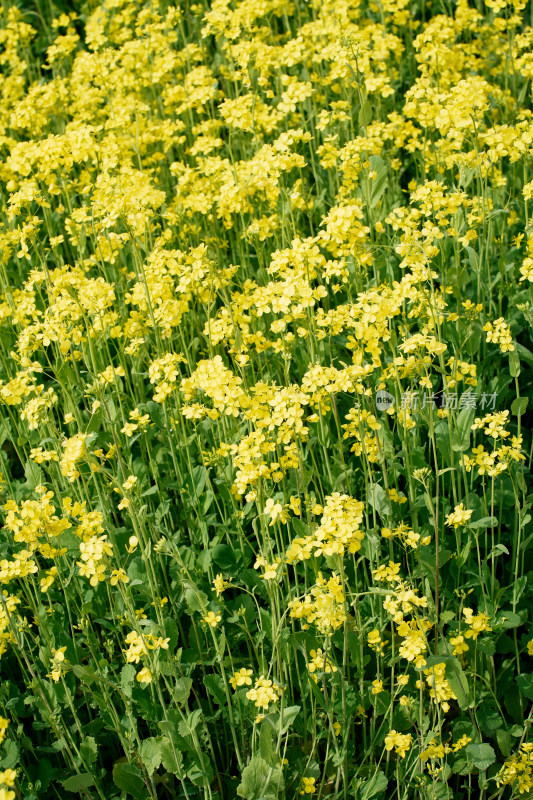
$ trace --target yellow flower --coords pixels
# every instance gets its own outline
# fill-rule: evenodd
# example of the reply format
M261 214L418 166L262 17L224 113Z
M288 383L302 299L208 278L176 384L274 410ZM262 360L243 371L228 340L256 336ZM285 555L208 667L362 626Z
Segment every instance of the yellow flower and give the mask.
M454 511L447 515L445 521L447 525L452 526L456 528L467 523L472 515L474 510L468 510L464 508L464 503L459 503L461 504L455 506Z
M471 741L471 737L469 737L465 734L452 745L452 748L454 752L456 752L461 749L467 746L467 744Z
M224 580L222 573L219 573L215 578L213 582L213 587L216 592L218 598L226 589L231 588L231 579L228 581Z
M111 572L110 583L111 586L116 586L120 582L125 584L129 582L129 579L124 569L120 568L114 570Z
M266 679L262 674L255 682L254 687L245 694L247 698L254 702L255 706L266 711L271 703L275 703L281 695L281 689L270 679Z
M147 684L152 681L152 674L148 668L144 667L138 672L136 679L138 682Z
M300 792L300 795L304 795L308 794L311 795L315 793L316 789L316 779L312 777L303 777L301 780L299 792Z
M1 717L0 718L0 745L1 745L5 737L9 723L9 720L5 718Z
M64 671L64 666L68 663L65 658L66 646L52 651L51 666L51 672L46 675L49 677L55 682L59 681Z
M133 475L130 475L127 479L122 485L125 490L128 491L132 489L133 487L137 482L137 477Z
M450 643L453 648L453 655L461 655L469 650L469 646L466 643L462 635L458 635L450 639Z
M480 633L484 632L488 632L492 630L489 624L490 620L489 616L481 612L474 616L472 609L468 608L464 608L463 613L465 621L469 628L465 633L465 638L470 638L477 639Z
M376 628L368 633L367 638L368 643L370 648L374 650L379 654L383 653L384 644L381 638L380 632Z
M57 567L52 567L45 572L45 577L41 578L40 583L40 590L44 593L48 591L53 584L58 573Z
M242 668L235 673L229 680L229 682L234 690L241 686L247 685L251 685L252 683L251 677L253 673L252 669Z
M385 747L387 751L394 749L397 754L402 758L404 758L406 754L411 747L412 743L412 738L411 734L402 734L392 729L385 738Z
M213 612L214 611L209 611L202 617L202 621L211 627L214 628L217 626L221 619L221 614Z
M288 516L282 505L271 498L267 499L263 513L271 518L269 524L272 527L278 519L283 524L288 520Z

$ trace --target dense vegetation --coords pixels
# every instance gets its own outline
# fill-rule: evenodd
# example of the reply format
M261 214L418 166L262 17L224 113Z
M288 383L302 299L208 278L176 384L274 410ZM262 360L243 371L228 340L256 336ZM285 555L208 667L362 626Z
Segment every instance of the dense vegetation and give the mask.
M474 800L533 796L533 742L530 738L533 692L531 412L527 405L533 386L532 76L533 10L525 0L430 2L403 0L217 0L175 4L160 0L108 0L70 5L5 3L0 20L0 516L0 800L123 799L288 800L299 796L363 800Z

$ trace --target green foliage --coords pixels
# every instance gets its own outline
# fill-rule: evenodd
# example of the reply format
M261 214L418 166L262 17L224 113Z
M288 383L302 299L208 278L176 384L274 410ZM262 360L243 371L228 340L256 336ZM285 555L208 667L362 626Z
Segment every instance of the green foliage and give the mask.
M295 800L513 800L533 793L530 705L533 701L532 546L533 239L532 216L531 15L523 0L443 3L333 0L201 0L195 3L141 0L8 0L0 21L0 799L51 800L62 794L93 800Z

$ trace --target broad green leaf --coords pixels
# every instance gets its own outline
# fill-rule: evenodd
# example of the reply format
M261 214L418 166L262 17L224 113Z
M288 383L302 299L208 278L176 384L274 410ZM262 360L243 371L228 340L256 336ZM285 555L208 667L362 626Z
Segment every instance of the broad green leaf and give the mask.
M173 692L173 696L174 700L177 704L182 706L186 704L188 700L192 687L193 682L191 678L187 677L181 677L176 681Z
M511 413L515 416L522 416L525 412L527 408L529 401L529 397L518 397L513 400L511 407Z
M279 797L284 787L284 780L281 771L278 767L271 767L262 756L256 755L244 769L241 778L241 782L237 789L238 796L247 800L274 800Z
M494 527L498 525L498 521L496 517L484 517L484 518L468 523L470 528L476 530Z
M377 206L388 185L388 173L385 163L381 157L376 155L372 155L369 160L370 164L370 170L377 173L376 177L371 182L371 200L370 204L372 208Z
M119 789L134 797L143 791L144 786L144 782L138 768L131 764L120 762L114 765L113 772L113 781Z
M470 694L468 681L459 661L453 657L446 663L445 673L449 686L456 696L458 704L461 709L465 710L472 706L472 699Z
M471 426L474 421L475 413L475 408L463 407L457 416L456 423L452 431L451 447L454 452L464 452L470 447Z
M3 742L0 763L0 769L4 770L5 769L14 768L19 760L20 751L18 746L11 738Z
M273 727L275 731L278 735L286 732L300 711L300 706L292 706L286 708L279 714L273 714L268 716L267 719Z
M512 747L512 739L511 734L507 731L503 729L499 729L496 733L496 737L498 745L504 757L508 757L510 755Z
M376 774L359 786L357 797L361 800L370 800L385 791L388 785L388 781L385 775L382 771L378 771Z
M186 720L181 720L178 726L179 733L183 736L188 736L192 734L196 728L199 723L203 713L201 709L195 709L194 711L188 714Z
M509 352L509 369L511 377L519 377L521 370L519 353L515 350Z
M533 672L528 674L521 674L516 677L516 683L522 695L533 702Z
M88 773L80 773L70 777L62 782L63 788L70 792L77 793L84 793L90 786L94 785L94 778L92 774Z
M127 697L131 698L132 694L132 689L136 674L135 667L131 664L126 664L122 669L120 675L120 684L123 692Z
M161 743L161 739L151 737L142 741L139 751L142 761L149 775L152 775L160 765L162 760Z
M495 752L491 745L484 743L479 744L469 744L466 748L466 752L468 756L478 770L483 771L485 770L495 762L496 758Z
M263 724L260 729L259 746L260 754L267 763L271 765L273 761L274 752L273 743L273 731L271 726L267 724Z
M72 671L84 684L89 685L95 681L98 677L93 670L88 667L76 664L72 664Z
M207 595L201 590L193 584L189 584L185 591L185 599L190 611L203 613L207 607L208 603Z
M510 555L508 548L504 545L498 542L490 552L487 557L489 559L493 557L496 557L502 554Z
M391 516L392 513L391 502L387 494L383 488L378 482L368 487L368 502L375 510L379 514L381 518Z
M370 101L365 101L361 106L358 116L358 123L360 127L365 128L371 123L372 119L372 107Z
M236 566L237 560L235 551L228 545L222 544L217 544L212 550L212 559L219 568L223 570L230 570Z
M203 680L205 686L215 699L217 703L220 707L225 707L227 703L223 680L220 675L214 674L206 675Z
M169 772L180 777L183 773L183 759L181 753L169 738L163 737L160 747L161 756L163 767Z
M97 746L94 737L88 736L82 742L79 749L82 756L84 760L85 764L91 766L96 761L97 757Z

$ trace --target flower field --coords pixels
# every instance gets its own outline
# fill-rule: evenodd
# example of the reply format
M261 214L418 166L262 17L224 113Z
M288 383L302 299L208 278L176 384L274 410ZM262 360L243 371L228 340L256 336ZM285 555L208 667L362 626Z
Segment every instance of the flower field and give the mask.
M533 389L533 5L523 0L90 0L5 0L0 24L0 800L236 800L334 800L492 800L533 797L532 409L527 405Z

